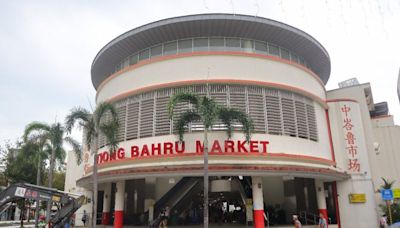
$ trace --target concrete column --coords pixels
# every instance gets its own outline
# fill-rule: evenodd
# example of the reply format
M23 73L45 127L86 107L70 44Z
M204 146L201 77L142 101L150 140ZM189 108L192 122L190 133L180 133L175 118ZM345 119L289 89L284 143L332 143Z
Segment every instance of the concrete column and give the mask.
M108 225L110 222L110 213L111 195L111 183L106 183L108 184L105 184L103 200L103 207L102 220L102 224L104 225Z
M328 216L326 203L324 187L324 184L322 180L315 179L316 195L317 199L318 209L319 213L322 213L327 221L328 221Z
M154 215L155 194L156 179L155 177L146 177L145 180L145 194L144 207L144 211L148 211L149 214L148 219L149 222L153 221L155 216Z
M263 195L262 178L260 177L254 177L253 175L252 180L252 186L253 200L253 204L254 228L264 228L264 212Z
M123 228L123 224L124 208L125 188L125 181L118 181L116 184L115 204L114 221L114 228Z
M21 211L17 206L15 207L14 220L16 221L20 220L21 212Z

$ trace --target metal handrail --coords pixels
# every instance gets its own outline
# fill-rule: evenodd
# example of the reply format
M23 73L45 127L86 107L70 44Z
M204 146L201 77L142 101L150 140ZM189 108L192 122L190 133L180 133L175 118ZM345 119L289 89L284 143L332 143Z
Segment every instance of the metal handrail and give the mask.
M308 221L313 222L313 224L318 224L319 215L317 214L305 211L300 211L299 214L300 218L303 218L306 226L307 224L308 226ZM329 217L328 216L327 221L330 225L331 223L331 218ZM309 216L312 216L312 219L309 218Z

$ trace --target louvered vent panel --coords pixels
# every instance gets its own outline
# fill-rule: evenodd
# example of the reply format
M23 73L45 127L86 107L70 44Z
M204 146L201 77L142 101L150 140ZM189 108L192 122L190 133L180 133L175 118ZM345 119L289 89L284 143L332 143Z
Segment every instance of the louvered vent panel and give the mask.
M168 110L167 110L170 97L158 97L156 103L156 117L157 115L156 122L155 136L161 135L165 135L170 133L170 121L168 115Z
M309 134L310 138L309 139L314 141L318 141L318 133L316 123L316 119L315 110L313 105L308 104L306 105L307 113L307 120L309 128Z
M306 110L305 104L301 102L297 101L295 101L296 116L298 133L298 137L301 138L307 139L309 138L308 133L307 119Z
M227 107L227 89L226 85L211 85L210 88L210 94L211 98L213 98L219 106L223 107ZM216 131L225 130L226 130L226 126L219 120L217 120L212 127L212 130Z
M142 100L140 105L140 138L152 136L153 131L154 103L154 99L145 99L147 100Z
M230 93L230 98L229 100L230 104L230 108L236 109L246 113L246 98L245 93Z
M229 95L229 107L233 109L241 111L245 113L247 112L246 109L246 88L245 86L233 85L229 87L230 94ZM242 125L238 122L234 121L236 122L231 123L234 128L234 130L241 131L242 129Z
M138 138L138 128L139 124L138 119L139 121L139 102L137 101L136 101L129 103L127 106L128 110L127 123L126 138L127 140L134 139Z
M100 131L99 134L99 144L98 144L100 148L104 147L106 143L106 138L104 134ZM102 117L100 121L100 125L106 123L111 118L111 114L108 112L106 112Z
M189 110L189 103L185 102L179 102L179 103L175 105L174 109L173 120L173 131L175 135L177 133L176 128L177 123L180 118L185 111ZM181 88L176 88L174 89L174 93L187 92L191 92L192 88L188 87L179 87ZM186 131L184 132L187 132L187 128Z
M253 122L254 126L254 131L257 132L265 132L265 117L263 103L263 95L261 94L250 94L249 92L248 96L249 108L249 116Z
M168 115L167 106L172 94L180 92L190 92L195 94L200 97L207 95L207 90L210 95L220 105L229 107L244 112L249 111L249 117L254 121L255 132L266 132L270 134L281 135L283 134L295 137L306 138L314 141L318 141L318 136L315 111L312 99L287 91L255 86L229 85L215 85L209 85L208 91L205 85L197 85L174 88L169 88L133 96L116 104L121 127L118 133L118 140L123 141L125 136L127 140L135 139L139 137L149 137L155 135L165 135L170 134L171 128L171 124ZM188 103L178 103L174 109L173 126L173 132L176 133L175 126L181 114L190 108ZM191 122L189 126L192 132L203 131L203 125L199 122ZM213 130L224 130L225 126L218 122L213 126ZM99 141L99 145L104 146L105 142L105 137L100 134ZM241 130L242 126L237 122L233 123L235 130ZM127 116L124 110L127 106ZM139 108L139 101L142 106Z
M124 141L125 137L126 118L126 105L125 105L117 108L117 113L119 125L118 133L117 138L118 141Z
M197 96L200 98L206 96L207 96L207 89L206 85L195 85L193 86L192 87L192 92ZM190 125L191 127L191 131L193 132L197 132L205 130L203 124L199 121L193 121Z
M282 133L282 127L281 114L280 101L279 97L271 96L266 96L266 105L267 119L268 133L270 134L277 135L281 135Z
M284 129L284 134L287 135L291 136L296 137L297 133L296 132L295 111L293 101L293 100L285 98L281 98L282 106L283 123Z

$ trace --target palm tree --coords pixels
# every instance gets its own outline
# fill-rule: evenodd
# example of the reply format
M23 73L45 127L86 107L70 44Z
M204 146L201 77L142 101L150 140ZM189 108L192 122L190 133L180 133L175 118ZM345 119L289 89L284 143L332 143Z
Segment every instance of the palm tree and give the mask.
M383 183L380 187L382 188L377 191L380 192L382 191L380 190L391 189L392 189L393 185L394 185L395 181L389 181L389 180L382 177L381 178L383 181ZM391 204L390 200L385 200L386 206L386 210L384 208L385 212L387 210L387 213L386 213L389 217L389 225L392 224L392 219Z
M64 127L59 123L55 123L50 125L45 123L39 122L32 122L26 126L24 133L24 139L28 139L30 137L40 137L44 146L47 141L50 146L50 163L48 179L48 187L52 189L53 181L53 175L55 164L55 158L61 163L63 163L65 158L65 151L63 148L63 143L66 142L72 146L73 150L76 154L81 154L81 150L80 146L78 142L72 138L64 135L65 131ZM51 206L50 202L47 206L47 219L51 218L50 217L50 212Z
M84 143L93 156L93 175L92 173L93 180L92 203L92 227L96 227L98 186L97 175L97 156L98 158L97 150L99 147L98 140L100 132L106 136L106 146L108 146L111 153L115 152L118 146L117 136L119 124L116 110L112 104L104 102L97 105L96 110L92 113L85 109L80 107L75 108L71 110L70 114L66 117L65 122L66 128L69 133L77 122L79 126L83 128L84 134ZM112 118L106 118L107 113ZM105 121L105 119L109 120Z
M47 133L45 132L40 133L42 134L32 135L29 139L28 137L27 130L24 131L23 139L26 144L30 143L34 143L36 145L37 149L36 153L37 165L37 172L36 185L40 186L41 184L41 167L43 163L43 161L47 159L47 155L45 151L46 149L50 148L50 146L47 142L49 138ZM36 201L35 220L35 227L37 227L38 226L39 210L40 201Z
M242 124L244 132L246 136L246 141L249 142L253 128L252 122L244 112L220 106L211 98L205 96L199 97L190 93L178 93L173 95L169 101L168 108L169 117L172 121L174 108L178 102L188 102L192 105L192 109L188 110L181 115L178 119L176 127L179 137L179 141L182 142L184 133L188 123L195 121L201 121L204 127L204 137L203 141L204 149L204 227L208 228L208 185L208 132L216 121L218 119L220 119L226 127L228 138L231 137L233 128L232 123L235 120Z
M384 182L382 186L381 184L381 189L391 189L393 186L395 182L396 181L390 181L382 177L381 178L383 181Z

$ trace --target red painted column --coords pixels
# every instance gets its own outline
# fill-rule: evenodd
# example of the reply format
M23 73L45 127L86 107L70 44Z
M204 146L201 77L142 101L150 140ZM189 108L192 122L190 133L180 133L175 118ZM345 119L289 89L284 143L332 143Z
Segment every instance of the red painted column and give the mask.
M317 199L318 209L319 213L322 213L328 224L328 216L326 204L325 192L324 188L324 184L322 180L315 179L315 184Z
M116 183L115 205L114 220L114 228L123 228L124 210L123 212L124 207L124 203L125 187L125 181L120 181Z
M111 183L106 183L105 189L104 190L103 205L102 222L103 225L109 225L110 223L110 207L111 201Z
M108 225L110 222L110 212L103 212L102 215L102 225Z
M263 197L262 178L260 177L254 177L253 175L252 179L252 183L253 203L253 207L254 227L257 228L263 228L265 227L264 220L264 208Z

